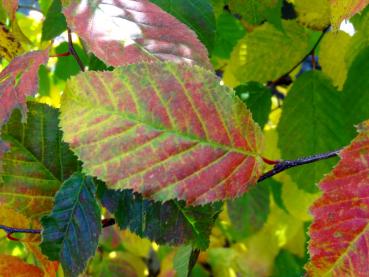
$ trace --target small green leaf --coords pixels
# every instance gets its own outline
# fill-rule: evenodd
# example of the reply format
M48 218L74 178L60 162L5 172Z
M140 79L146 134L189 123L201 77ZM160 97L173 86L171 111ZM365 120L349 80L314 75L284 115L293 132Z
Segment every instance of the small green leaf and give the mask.
M176 277L186 277L190 276L192 269L196 262L198 256L200 252L199 250L193 250L192 246L191 245L187 245L179 248L176 253L173 260L173 267L177 273Z
M103 205L112 213L114 213L116 221L121 229L128 229L142 237L146 237L161 244L177 245L181 244L190 243L194 248L207 249L209 242L209 236L215 220L221 209L221 203L217 203L194 207L186 207L185 202L169 201L163 203L146 200L140 195L129 190L117 191L107 189L105 185L100 182L98 190L98 195Z
M66 20L62 12L62 6L60 0L53 0L53 1L46 15L45 21L43 22L42 31L42 41L45 41L53 39L67 29L67 27Z
M240 21L236 19L233 15L226 11L223 11L217 19L216 26L216 33L215 44L212 52L212 57L217 57L225 59L229 58L231 54L233 49L239 40L245 35L246 31Z
M96 187L94 182L91 177L86 177L79 173L75 173L64 183L56 195L54 207L51 213L40 220L43 226L42 237L42 241L40 245L42 252L52 260L57 260L61 262L65 276L78 276L85 269L87 262L95 253L98 243L98 239L101 232L101 218L100 209L95 198Z
M267 123L272 104L271 99L272 94L270 90L266 87L259 83L255 82L250 82L239 86L235 88L236 93L251 111L253 118L259 125L263 130L264 125Z
M282 249L281 249L278 255L275 259L274 264L274 268L271 277L278 277L282 276L295 277L299 277L304 276L304 259L297 256L286 250Z
M259 231L263 226L266 221L269 214L270 208L269 187L267 183L263 182L258 184L254 187L248 192L241 197L231 201L227 201L227 211L232 224L229 227L229 231L232 237L237 240L245 238Z

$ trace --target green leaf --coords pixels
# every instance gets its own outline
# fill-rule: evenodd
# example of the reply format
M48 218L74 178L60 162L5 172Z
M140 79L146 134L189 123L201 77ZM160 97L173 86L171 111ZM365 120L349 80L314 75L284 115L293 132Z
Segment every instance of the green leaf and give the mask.
M369 70L367 62L369 55L369 47L365 47L356 57L348 71L347 79L344 85L343 92L343 96L344 112L346 124L346 128L349 132L349 139L345 140L347 142L354 137L356 133L355 130L354 125L358 124L363 121L369 118L369 110L368 106L369 100Z
M67 29L66 19L65 18L61 11L62 10L62 6L60 0L53 0L53 1L46 15L46 17L43 23L42 30L42 41L45 41L53 39Z
M302 27L294 21L283 21L283 27L285 32L280 32L270 24L266 23L254 29L253 33L248 33L238 44L235 48L232 54L230 64L231 69L234 75L240 82L257 81L261 83L265 83L269 81L275 80L287 73L292 68L309 52L309 33Z
M233 49L239 40L245 35L246 31L240 21L236 19L233 15L226 11L223 11L217 19L216 24L216 33L215 44L212 52L212 57L217 57L226 59L230 57Z
M158 62L137 64L115 69L111 72L85 72L69 80L63 95L61 106L61 125L64 132L64 138L84 164L84 172L97 177L113 189L131 189L155 200L162 201L173 199L185 200L189 204L197 205L239 196L257 181L262 172L263 164L259 154L262 146L262 134L259 127L253 122L250 113L240 99L228 88L219 84L219 80L214 74L199 67L180 64Z
M190 245L180 247L177 251L176 254L173 259L173 268L175 269L177 277L186 277L190 276L192 269L196 262L198 256L200 252L199 250L193 250L192 246Z
M342 107L342 94L335 90L330 81L325 75L317 71L311 71L303 74L295 81L284 102L280 123L277 128L279 135L278 145L281 151L282 159L295 159L299 157L336 150L343 146L347 143L347 133L345 127L344 120L345 114ZM315 184L332 168L338 159L327 159L321 161L295 168L289 169L288 173L300 188L309 192L315 192L318 190Z
M186 207L185 202L170 201L162 203L143 199L142 196L129 190L120 191L110 190L106 188L103 184L99 184L98 195L103 205L112 213L113 213L118 224L121 229L128 229L135 233L141 237L146 237L160 244L176 245L190 243L195 248L206 249L208 246L210 233L215 220L221 209L221 203L209 204L204 206L194 207Z
M48 96L50 93L50 82L49 71L46 66L42 65L41 65L38 72L39 82L39 87L38 94L41 96Z
M325 34L320 44L319 57L319 62L321 66L324 73L332 79L334 85L338 87L338 89L342 89L344 83L346 79L347 73L348 68L346 58L346 54L350 46L351 41L351 37L346 33L342 31L336 32L330 32Z
M62 80L66 80L72 76L77 75L81 70L78 64L72 55L64 57L59 57L55 66L55 70L53 76L55 81ZM85 52L79 45L74 45L74 47L78 55L81 59L84 64L87 64L88 60L88 58ZM63 42L55 48L55 52L58 53L64 53L68 51L68 44L67 42Z
M266 87L259 83L255 82L250 82L239 86L235 88L236 93L246 105L250 110L253 116L254 121L258 123L262 130L266 123L267 123L272 104L271 99L272 94L270 90Z
M98 239L101 232L101 218L100 209L95 198L96 186L91 177L86 177L79 173L75 173L65 182L55 196L55 202L54 207L51 213L40 220L43 226L42 237L42 241L40 245L42 252L52 260L57 260L61 262L65 276L77 276L82 273L90 257L94 255L98 245Z
M241 15L245 21L252 25L260 24L265 20L267 20L277 28L281 30L281 20L282 0L229 0L229 4L232 11Z
M59 129L58 110L50 107L44 104L29 102L28 107L29 111L26 123L22 123L22 117L19 110L14 111L8 123L3 127L2 134L4 141L10 145L10 150L5 153L3 160L3 170L0 171L0 206L11 208L32 219L39 219L42 215L51 210L55 194L64 180L68 178L73 172L80 167L76 158L65 143L61 141L62 134Z
M277 205L277 206L283 210L288 214L289 214L289 212L285 205L284 201L282 197L282 186L284 185L273 178L270 178L262 182L265 183L266 183L269 188L273 196L274 201Z
M227 211L232 224L229 228L231 235L235 240L239 240L248 237L257 232L262 228L268 217L270 209L269 187L267 183L263 182L258 184L254 187L249 190L246 194L239 198L231 201L227 201Z
M215 19L212 6L210 0L170 0L172 1L164 0L149 0L153 3L157 5L170 14L174 16L193 30L195 31L201 42L205 44L209 52L213 49L215 33Z
M298 16L297 21L303 25L312 29L321 31L325 29L330 23L330 9L329 0L308 0L310 1L302 0L295 0L294 5L296 12Z

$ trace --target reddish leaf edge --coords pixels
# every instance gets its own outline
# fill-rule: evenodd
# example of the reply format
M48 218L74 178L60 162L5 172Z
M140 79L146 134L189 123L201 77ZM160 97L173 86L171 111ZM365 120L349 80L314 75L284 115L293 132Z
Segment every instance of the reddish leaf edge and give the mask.
M333 172L340 166L342 161L347 153L349 154L353 143L357 142L357 139L364 133L369 133L369 119L368 119L356 125L355 126L356 130L358 134L355 138L353 138L349 144L340 150L337 150L337 156L341 159L332 169L329 173L325 174L323 178L319 181L318 186L321 191L321 196L313 202L309 209L310 214L314 217L313 212L315 205L327 194L324 190L320 188L320 184L330 177ZM311 243L311 238L312 224L314 223L315 217L312 222L307 233L308 237L309 237L308 242L308 252L310 256L309 261L305 264L304 268L308 274L307 276L318 276L314 272L314 268L317 268L312 264ZM325 273L324 276L331 276L328 274L332 274L333 266L337 264L342 260L344 255L349 251L347 249L333 264L333 265L330 269L330 271ZM353 242L357 240L359 236L363 234L362 230L353 240Z

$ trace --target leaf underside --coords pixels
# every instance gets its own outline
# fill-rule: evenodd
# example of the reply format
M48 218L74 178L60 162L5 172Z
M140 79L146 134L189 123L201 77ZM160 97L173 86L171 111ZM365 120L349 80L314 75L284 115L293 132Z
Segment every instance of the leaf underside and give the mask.
M147 0L118 0L113 3L107 3L101 0L90 2L86 1L72 0L68 4L63 10L69 27L80 36L95 55L109 65L116 66L144 61L169 60L181 63L197 64L210 69L212 68L209 60L207 51L197 38L195 33L186 26L171 15L165 12L159 7Z
M311 209L314 219L310 229L310 242L309 249L311 257L311 261L307 268L312 276L366 276L369 271L369 253L368 249L369 233L369 169L369 120L359 125L359 134L352 142L349 146L342 150L340 154L341 160L331 173L324 178L320 183L320 187L323 191L323 196L314 203Z
M64 182L61 188L55 196L55 204L51 213L40 220L43 226L42 237L42 241L40 245L42 252L52 260L57 260L61 262L64 272L68 276L77 276L85 269L88 259L95 254L98 243L98 239L101 232L100 209L95 199L96 186L91 177L84 177L81 173L76 173Z
M251 114L230 89L220 85L215 75L199 67L158 62L149 64L138 64L116 69L112 72L90 72L81 74L69 80L62 99L61 110L61 126L64 131L64 138L84 164L84 171L89 175L95 176L107 183L109 188L118 189L131 189L155 200L164 201L171 199L185 200L189 204L201 204L238 196L245 192L251 184L255 184L262 171L262 162L259 155L262 142L262 135L260 129L252 120Z

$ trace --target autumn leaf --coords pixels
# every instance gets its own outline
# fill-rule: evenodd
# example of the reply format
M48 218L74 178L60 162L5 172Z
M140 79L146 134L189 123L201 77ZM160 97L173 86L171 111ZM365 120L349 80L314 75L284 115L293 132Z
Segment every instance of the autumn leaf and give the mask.
M0 276L5 277L40 277L44 276L42 270L36 266L25 263L22 259L13 256L0 254Z
M15 15L18 8L18 0L2 0L2 5L5 10L8 14L10 18L11 22L12 21L15 19Z
M48 59L48 48L47 50L30 52L18 57L14 58L11 62L0 74L0 129L8 119L15 108L21 109L24 119L27 112L26 101L26 97L36 95L38 88L38 69L41 64L45 64ZM0 138L0 170L2 166L1 158L8 147Z
M164 201L171 199L183 199L189 204L197 205L242 195L251 185L255 184L262 172L263 163L259 155L262 145L262 135L260 129L253 121L250 113L240 99L228 88L220 85L215 75L199 67L158 62L149 64L142 63L116 69L111 72L86 72L70 79L64 92L61 105L61 126L64 132L64 139L83 162L84 172L88 175L96 176L107 183L108 188L119 189L131 189L155 200Z
M369 266L368 262L369 256L368 248L369 224L369 177L368 173L369 157L369 121L366 121L358 127L359 135L354 139L350 145L340 152L341 160L331 173L324 178L319 185L323 193L322 197L317 200L311 208L314 219L310 229L310 238L309 250L311 257L311 261L307 268L312 276L366 276L369 270Z
M59 122L58 117L58 111L44 104L29 102L28 107L29 111L27 123L21 123L21 111L15 110L8 122L3 128L2 135L5 142L10 146L10 150L5 153L2 162L4 167L0 171L0 210L7 208L11 209L19 213L28 219L34 224L39 222L39 218L51 209L54 201L54 195L59 188L62 182L70 176L79 166L77 159L69 149L67 145L61 141L62 134L58 127ZM30 228L29 224L20 225L15 225L20 228ZM7 226L15 227L14 223ZM9 212L8 217L14 214ZM21 223L21 219L16 222Z
M209 60L207 51L197 38L195 33L177 19L154 4L147 0L140 0L136 1L122 0L106 3L102 0L90 1L71 0L65 5L63 11L69 27L75 32L84 40L91 51L108 65L117 66L144 61L167 60L174 61L180 63L197 64L210 69L212 68Z

